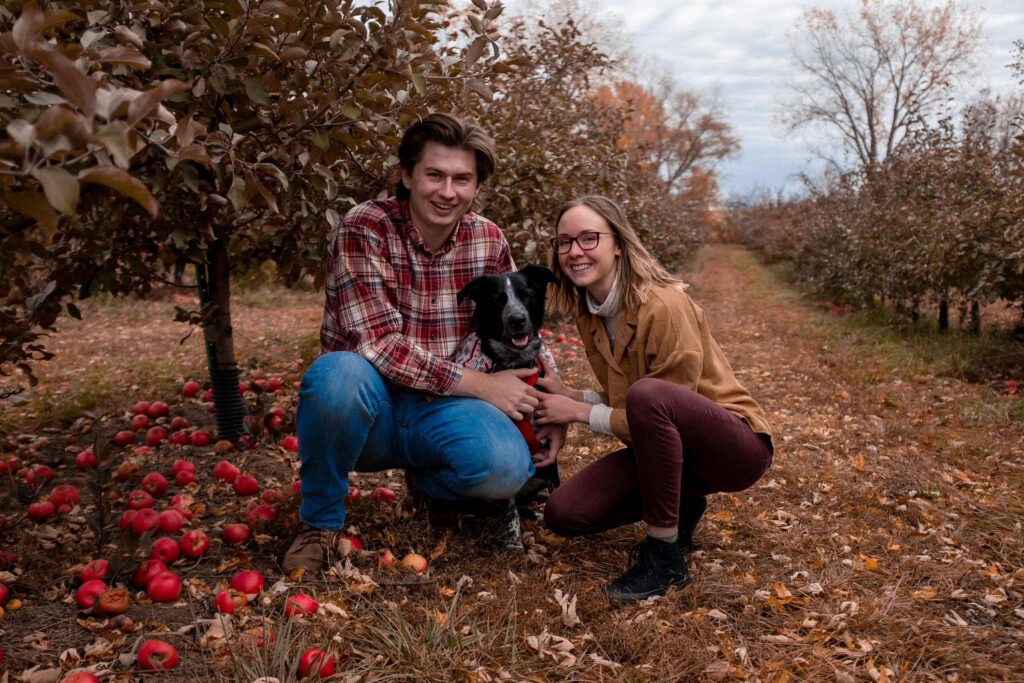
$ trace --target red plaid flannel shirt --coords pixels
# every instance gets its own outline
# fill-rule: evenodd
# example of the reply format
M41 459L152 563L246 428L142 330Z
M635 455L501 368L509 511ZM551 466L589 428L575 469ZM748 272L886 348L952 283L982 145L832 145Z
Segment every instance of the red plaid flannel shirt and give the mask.
M449 240L434 253L428 251L410 218L408 202L392 199L366 202L353 208L342 221L328 264L325 311L321 332L322 352L353 351L369 361L385 379L404 387L438 395L449 394L461 380L463 367L450 360L460 341L471 331L472 301L456 304L456 294L474 277L516 270L507 241L497 225L471 211L461 218Z

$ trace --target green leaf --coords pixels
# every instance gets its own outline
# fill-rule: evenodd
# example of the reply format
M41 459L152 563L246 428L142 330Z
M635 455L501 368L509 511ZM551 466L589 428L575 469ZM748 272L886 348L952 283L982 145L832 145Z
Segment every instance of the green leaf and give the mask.
M232 184L226 196L236 211L240 211L246 206L246 184L244 179L237 174L233 179Z
M152 65L150 60L133 47L127 46L116 46L98 50L98 61L102 62L118 64L125 64L143 69L149 69Z
M19 192L10 191L0 193L0 198L9 206L20 213L33 219L45 227L55 231L58 226L58 216L46 199L43 194L31 191L23 191Z
M53 292L56 288L56 281L49 281L43 288L43 289L27 299L26 302L26 308L34 312L40 307Z
M341 112L347 117L354 120L360 119L362 115L362 108L354 102L350 101L347 101L341 105Z
M75 103L87 118L92 118L95 112L96 104L96 93L97 81L82 71L67 57L54 49L48 47L35 47L28 51L28 55L42 65L53 77L58 87L71 101Z
M79 183L71 173L61 167L46 167L33 170L32 175L40 182L47 200L53 208L65 214L72 215L76 212L79 195Z
M188 90L190 86L186 83L176 79L166 79L156 86L142 93L129 104L126 124L132 128L145 117L155 110L164 99L174 94Z
M427 90L427 82L425 77L420 73L414 73L411 77L412 82L417 92L421 95L426 94Z
M467 69L472 68L473 64L478 60L489 40L484 36L477 36L466 50L465 63Z
M94 141L102 145L111 155L115 164L123 169L128 167L130 157L125 129L119 121L111 124L99 127L93 137Z
M469 78L466 86L489 101L493 98L493 93L489 87L479 78Z
M247 96L253 101L259 104L267 104L270 102L269 93L265 84L261 78L255 77L251 77L244 80L244 85Z
M34 126L23 119L15 119L7 125L7 131L11 138L19 145L26 148L30 147L36 138L36 130Z
M79 173L79 179L100 184L107 186L134 200L144 208L154 217L158 214L158 204L149 191L145 184L129 175L127 171L113 166L92 167Z

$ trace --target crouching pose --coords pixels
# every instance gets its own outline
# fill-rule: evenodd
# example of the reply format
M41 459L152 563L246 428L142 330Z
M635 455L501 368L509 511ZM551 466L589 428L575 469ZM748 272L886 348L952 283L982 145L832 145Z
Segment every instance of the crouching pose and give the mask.
M635 564L606 589L610 599L627 604L691 583L684 555L691 551L694 528L707 506L707 493L743 490L756 482L770 465L773 451L770 428L760 407L736 378L726 358L710 334L703 310L684 292L685 285L669 275L644 248L620 207L606 198L593 196L567 202L557 216L551 266L558 280L555 302L574 314L592 368L603 392L573 390L551 375L537 381L547 393L541 395L537 421L540 425L588 424L595 433L618 436L628 446L593 462L552 493L544 510L547 528L566 537L588 534L643 520L648 530Z
M402 175L394 198L356 205L344 218L332 247L326 282L326 302L321 333L322 353L302 379L297 417L301 464L302 528L281 563L285 572L320 569L330 561L344 535L349 472L402 468L419 493L432 501L507 500L516 494L539 465L551 464L564 440L565 426L550 425L542 429L547 446L533 456L515 424L536 407L540 391L520 380L536 372L532 369L512 369L490 374L465 368L451 359L459 344L471 331L472 304L458 302L458 293L475 277L515 271L507 240L495 224L471 210L480 187L493 173L495 162L493 142L478 126L444 114L433 114L410 126L397 149Z

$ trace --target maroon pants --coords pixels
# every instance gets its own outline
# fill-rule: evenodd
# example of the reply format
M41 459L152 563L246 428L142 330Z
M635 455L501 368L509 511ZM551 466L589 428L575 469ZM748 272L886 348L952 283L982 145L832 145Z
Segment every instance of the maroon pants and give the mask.
M660 379L644 378L631 385L626 400L626 413L633 445L605 456L585 467L552 493L545 506L545 524L554 532L567 536L599 532L641 520L653 526L672 527L678 524L681 499L723 491L740 491L754 484L768 468L772 459L772 448L769 436L756 434L746 422L709 399L687 388Z

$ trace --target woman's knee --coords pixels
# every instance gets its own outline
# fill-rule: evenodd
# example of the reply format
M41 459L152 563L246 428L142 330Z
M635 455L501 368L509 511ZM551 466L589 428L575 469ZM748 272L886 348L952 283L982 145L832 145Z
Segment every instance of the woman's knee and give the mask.
M578 505L574 504L573 496L567 495L565 487L561 487L552 492L545 504L544 511L544 521L546 529L565 537L574 537L588 533L593 526L592 521L588 519Z

